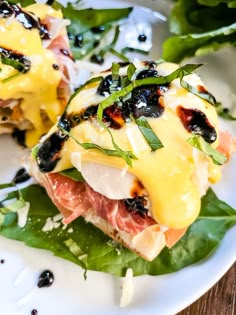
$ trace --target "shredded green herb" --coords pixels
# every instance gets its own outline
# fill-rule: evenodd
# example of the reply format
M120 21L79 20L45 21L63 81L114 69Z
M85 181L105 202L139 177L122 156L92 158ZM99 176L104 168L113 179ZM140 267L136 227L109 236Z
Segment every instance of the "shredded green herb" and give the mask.
M112 150L104 148L94 143L82 143L77 140L71 133L66 131L66 130L59 126L59 128L62 132L64 134L72 138L75 142L86 150L91 149L96 149L100 151L109 156L114 156L123 158L128 165L131 166L132 166L131 158L133 159L137 159L131 151L124 151L116 144L110 131L107 127L106 127L111 136L113 145L115 149L116 150Z
M211 147L211 145L206 142L201 136L194 136L188 139L187 138L187 142L194 147L198 149L204 153L211 158L214 163L218 165L222 165L227 161L227 157L218 151Z
M214 96L209 92L202 92L200 91L195 87L191 85L187 82L182 79L181 80L180 82L182 87L186 89L193 94L207 101L214 106L216 105L216 100Z
M142 116L135 120L135 121L138 127L148 144L152 150L152 151L156 151L156 150L164 147L162 143L155 133L154 132L151 127L147 120L144 116Z

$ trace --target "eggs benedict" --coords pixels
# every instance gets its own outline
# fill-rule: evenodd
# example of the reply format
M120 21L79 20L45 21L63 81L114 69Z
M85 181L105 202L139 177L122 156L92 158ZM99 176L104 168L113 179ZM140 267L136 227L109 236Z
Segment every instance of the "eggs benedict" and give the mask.
M70 51L66 28L68 21L63 19L62 13L45 4L35 4L22 8L18 5L12 4L6 1L1 1L0 6L0 114L0 133L11 133L14 129L27 130L26 139L26 145L30 147L37 143L40 136L48 131L49 128L56 122L58 117L62 112L68 100L70 93L70 81L76 70L74 61Z
M153 260L165 246L172 247L184 234L190 224L195 221L200 211L202 197L210 184L219 181L221 177L221 165L227 161L226 155L216 149L220 146L218 120L214 105L215 99L207 90L199 77L193 71L199 66L190 64L182 67L172 63L160 62L145 62L131 63L113 63L112 68L93 77L76 91L71 97L63 114L58 122L33 150L31 170L37 180L46 188L47 192L64 217L63 222L67 224L81 216L102 230L116 240L148 260Z

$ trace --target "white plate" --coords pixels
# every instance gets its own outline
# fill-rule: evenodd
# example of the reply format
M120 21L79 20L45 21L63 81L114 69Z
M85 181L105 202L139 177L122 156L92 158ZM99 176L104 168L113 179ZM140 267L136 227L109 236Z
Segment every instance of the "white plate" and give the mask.
M114 315L118 314L153 315L171 315L175 314L190 304L203 294L216 283L236 260L236 227L228 232L218 250L206 261L184 269L174 274L153 277L149 276L138 277L134 279L134 296L130 305L124 309L119 308L122 279L115 278L107 274L89 271L86 282L83 276L83 270L70 262L54 257L46 251L29 248L18 242L0 238L0 259L5 259L5 263L0 265L0 315L30 315L32 309L38 309L38 315L74 315L83 314ZM202 70L202 77L213 94L227 106L235 100L234 89L236 68L234 62L236 54L235 50L229 49L199 59L208 63ZM153 29L154 47L152 51L152 58L160 58L161 42L168 35L165 19L169 4L165 1L104 1L97 3L96 7L113 7L134 4L142 4L147 8L136 8L130 19L139 27L139 23L143 22L152 23ZM0 136L1 153L0 160L0 182L10 181L19 168L20 160L23 153L13 142L9 136ZM235 157L225 168L224 180L214 188L218 195L236 208L236 199L234 195L236 159ZM39 273L45 269L53 270L55 277L55 283L49 288L38 289L36 285ZM230 123L228 128L236 133L235 123ZM93 6L95 1L86 1L86 5ZM163 15L156 14L155 10L161 12Z

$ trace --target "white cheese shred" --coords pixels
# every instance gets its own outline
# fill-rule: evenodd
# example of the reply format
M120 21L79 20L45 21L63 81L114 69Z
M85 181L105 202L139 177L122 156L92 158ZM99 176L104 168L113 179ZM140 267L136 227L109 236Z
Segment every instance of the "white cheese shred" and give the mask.
M133 280L133 270L130 268L128 268L126 272L126 273L122 287L121 297L120 302L120 307L126 307L131 303L133 296L134 289Z
M24 207L21 208L17 210L18 218L18 226L22 228L26 225L27 221L28 214L30 206L30 203L28 202L26 202Z

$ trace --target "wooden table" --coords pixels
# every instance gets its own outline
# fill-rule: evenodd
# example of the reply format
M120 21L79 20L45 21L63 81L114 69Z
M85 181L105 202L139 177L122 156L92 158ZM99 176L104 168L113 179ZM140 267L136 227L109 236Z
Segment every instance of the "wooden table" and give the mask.
M176 315L236 315L236 262L231 268L225 275L215 286L199 299L191 305Z

